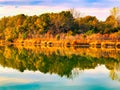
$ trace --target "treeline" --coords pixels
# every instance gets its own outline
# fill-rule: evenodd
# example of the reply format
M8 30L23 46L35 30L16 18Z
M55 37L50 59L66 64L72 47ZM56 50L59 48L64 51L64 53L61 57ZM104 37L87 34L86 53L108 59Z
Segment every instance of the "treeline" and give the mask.
M90 16L80 17L82 16L76 17L78 18L73 17L73 13L69 10L67 11L63 11L59 13L46 13L39 16L33 15L35 16L28 16L23 14L15 15L17 16L8 17L4 17L0 19L0 39L9 41L13 41L15 39L20 38L24 39L29 38L36 38L47 33L47 34L51 34L53 37L62 33L67 34L73 35L80 34L90 35L95 33L106 34L110 34L116 32L118 32L120 29L120 20L118 15L117 17L115 16L119 14L115 14L116 10L114 7L111 14L109 17L107 17L106 21L100 21L94 16Z

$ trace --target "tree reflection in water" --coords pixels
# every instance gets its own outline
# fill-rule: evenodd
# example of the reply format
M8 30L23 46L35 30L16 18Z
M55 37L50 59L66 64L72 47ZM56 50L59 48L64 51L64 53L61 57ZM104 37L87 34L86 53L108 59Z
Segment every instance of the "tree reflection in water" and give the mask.
M110 70L110 76L113 80L117 80L120 81L119 72L120 74L120 56L119 51L113 51L115 52L114 54L116 55L111 55L111 54L110 50L109 52L100 50L94 51L89 48L80 48L76 49L72 48L62 48L54 49L52 46L50 49L46 47L47 48L36 48L28 49L24 47L20 48L16 48L12 46L11 47L5 46L4 47L0 47L0 64L4 67L11 67L20 71L20 72L24 72L24 70L40 71L40 72L44 73L57 74L62 77L65 76L69 78L73 78L78 75L79 75L79 71L82 71L86 69L93 69L99 65L105 65L108 70ZM106 57L104 54L105 52L107 55ZM95 54L96 52L96 56Z

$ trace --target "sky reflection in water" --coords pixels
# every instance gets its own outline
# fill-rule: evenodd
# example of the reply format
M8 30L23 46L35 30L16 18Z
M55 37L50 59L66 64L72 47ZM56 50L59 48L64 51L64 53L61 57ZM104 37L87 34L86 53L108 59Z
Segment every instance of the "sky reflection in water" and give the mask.
M69 79L65 77L60 78L62 77L59 76L54 74L50 75L48 72L48 74L44 74L37 71L36 72L30 71L26 71L22 73L16 70L11 69L7 68L0 67L0 90L27 90L25 89L30 90L67 90L65 89L74 90L119 90L120 86L120 82L114 80L113 82L109 76L109 70L106 69L105 66L101 65L103 66L99 66L94 69L84 70L86 71L82 71L76 72L80 75L78 75L72 79ZM75 74L75 71L73 71L74 72Z

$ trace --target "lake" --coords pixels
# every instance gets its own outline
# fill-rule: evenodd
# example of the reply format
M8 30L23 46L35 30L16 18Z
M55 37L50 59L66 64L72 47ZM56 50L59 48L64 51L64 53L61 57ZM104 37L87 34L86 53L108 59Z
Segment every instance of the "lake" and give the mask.
M1 46L0 49L0 90L67 90L65 89L72 90L119 90L120 88L120 51L119 49L111 48L105 48L107 49L99 48L90 48L70 47L55 47L35 46L31 46L27 47L21 46L13 47L15 46Z

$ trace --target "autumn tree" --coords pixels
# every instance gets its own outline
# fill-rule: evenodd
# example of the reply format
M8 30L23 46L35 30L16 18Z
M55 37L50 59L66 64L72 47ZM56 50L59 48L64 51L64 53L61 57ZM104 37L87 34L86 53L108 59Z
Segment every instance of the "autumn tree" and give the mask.
M119 24L120 24L120 7L115 7L110 10L112 17L113 15Z
M98 21L96 17L92 16L86 16L84 17L76 18L75 22L77 23L79 28L78 33L84 33L90 30L94 31L92 32L97 32L97 27Z
M74 20L72 15L70 11L63 11L59 13L54 13L50 14L50 25L49 29L51 30L53 34L61 33L64 32L62 33L67 33L67 31L72 30L73 30L72 26L73 27Z

